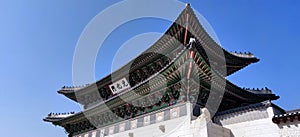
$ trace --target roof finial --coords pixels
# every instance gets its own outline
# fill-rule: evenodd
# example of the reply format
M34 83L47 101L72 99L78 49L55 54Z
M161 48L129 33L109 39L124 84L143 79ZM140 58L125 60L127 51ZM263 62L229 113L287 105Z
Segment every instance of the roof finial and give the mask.
M186 7L190 7L190 3L186 3Z

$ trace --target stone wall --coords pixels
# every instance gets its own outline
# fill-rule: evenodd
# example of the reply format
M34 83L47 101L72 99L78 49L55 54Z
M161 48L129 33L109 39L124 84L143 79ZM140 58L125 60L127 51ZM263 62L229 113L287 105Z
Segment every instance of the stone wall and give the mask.
M281 137L300 137L300 121L295 121L291 122L281 123L278 125L279 129L279 133Z
M240 137L300 137L300 123L298 120L282 122L278 124L273 123L272 119L275 114L279 113L278 107L273 107L269 104L264 103L240 108L217 114L213 121L206 117L200 116L197 118L192 119L191 112L192 105L190 103L182 104L169 108L148 114L138 118L129 120L106 127L78 135L72 137L159 137L163 136L168 137ZM130 123L128 128L126 123Z
M233 137L279 137L279 130L278 125L272 122L272 118L274 115L274 108L269 104L262 103L260 104L256 104L254 105L236 109L215 117L215 122L231 130L232 134Z

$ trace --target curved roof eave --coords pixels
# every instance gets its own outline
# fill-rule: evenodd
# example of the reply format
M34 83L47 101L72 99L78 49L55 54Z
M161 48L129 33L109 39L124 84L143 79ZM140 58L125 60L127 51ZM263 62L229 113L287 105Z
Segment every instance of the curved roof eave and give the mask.
M189 28L194 30L194 32L198 31L198 33L195 33L201 40L206 43L201 46L210 44L208 45L211 47L205 47L208 49L212 50L216 48L221 48L223 51L226 58L226 64L228 64L231 66L239 66L234 69L234 70L229 67L228 66L228 70L233 70L227 73L227 75L229 75L239 70L252 63L259 61L260 60L255 57L243 57L234 55L224 49L212 39L202 26L194 13L192 9L188 4L186 7L180 14L176 20L167 30L161 38L160 38L151 46L142 53L122 67L110 74L109 74L103 78L80 89L71 91L69 92L59 92L59 93L64 95L69 98L75 101L77 101L75 95L76 94L80 95L81 94L85 94L91 92L93 92L95 86L96 87L101 87L106 85L110 83L111 81L111 77L112 75L121 77L125 75L124 70L130 70L127 68L130 68L132 63L136 60L138 60L141 62L135 62L135 68L136 68L147 62L142 62L143 58L149 58L150 54L149 56L143 56L143 53L146 53L150 51L156 50L160 47L164 45L162 44L170 40L170 37L174 37L178 40L182 42L182 38L178 37L176 37L176 33L180 33L184 28L185 30L184 26L178 24L185 24L185 18L186 14L190 14L191 15L189 24L193 23L192 27L193 27L194 24L194 28L193 28ZM243 62L243 64L240 64L239 62ZM239 64L235 64L237 61ZM235 60L233 61L230 60Z

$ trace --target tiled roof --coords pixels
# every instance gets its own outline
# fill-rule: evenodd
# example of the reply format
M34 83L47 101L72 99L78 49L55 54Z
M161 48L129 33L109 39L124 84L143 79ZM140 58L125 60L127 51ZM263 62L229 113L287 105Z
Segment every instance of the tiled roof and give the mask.
M282 121L283 123L290 122L294 122L292 121L296 120L300 121L300 109L295 109L297 110L292 110L285 112L287 113L275 115L272 119L273 122L277 124L280 124Z

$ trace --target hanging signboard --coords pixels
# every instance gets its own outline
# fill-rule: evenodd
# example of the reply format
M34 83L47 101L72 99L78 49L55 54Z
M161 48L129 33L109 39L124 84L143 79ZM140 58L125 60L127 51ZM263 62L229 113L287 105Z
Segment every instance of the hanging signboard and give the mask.
M125 90L126 89L130 88L130 86L127 80L125 79L127 78L123 78L115 82L110 85L109 86L109 87L113 94L116 94L121 92Z

